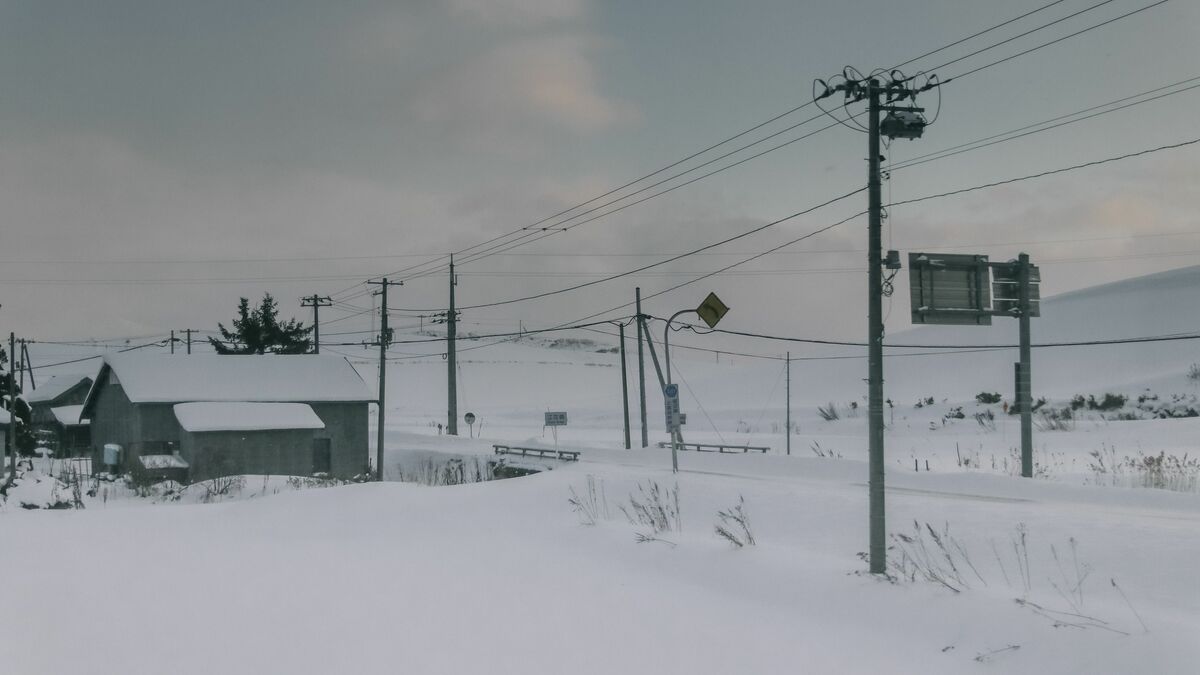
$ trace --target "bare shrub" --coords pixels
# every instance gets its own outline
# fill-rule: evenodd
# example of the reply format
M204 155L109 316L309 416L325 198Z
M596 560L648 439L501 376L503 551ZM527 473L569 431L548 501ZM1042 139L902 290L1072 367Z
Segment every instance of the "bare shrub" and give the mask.
M670 532L681 532L682 528L678 484L669 490L663 489L657 482L649 480L638 484L636 494L630 494L628 508L624 505L618 506L631 525L649 529L636 533L635 537L639 543L660 540L659 535Z
M842 459L842 454L833 449L828 449L822 448L818 442L814 441L810 448L816 456L824 458Z
M1034 426L1040 431L1072 431L1075 427L1075 423L1074 416L1070 408L1065 408L1059 409L1050 408L1042 410L1034 421Z
M597 482L594 476L588 475L586 479L586 486L582 494L577 493L573 485L569 487L570 496L567 501L572 507L573 511L577 513L583 525L594 526L600 518L609 519L609 510L603 481Z
M818 406L817 411L818 415L825 421L834 421L840 419L840 414L835 403L831 402L824 406Z
M718 521L714 526L715 534L724 539L737 548L757 545L750 526L749 517L745 510L745 500L740 494L738 504L729 509L718 511Z

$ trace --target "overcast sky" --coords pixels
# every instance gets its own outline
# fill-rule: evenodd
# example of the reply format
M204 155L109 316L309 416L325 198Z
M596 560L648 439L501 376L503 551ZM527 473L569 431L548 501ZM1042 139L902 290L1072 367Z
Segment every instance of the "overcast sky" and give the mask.
M781 1L415 0L411 2L70 2L0 1L0 329L35 339L143 336L186 328L210 330L233 315L239 297L275 293L285 314L308 319L299 296L316 293L346 300L322 313L330 333L370 327L352 308L372 306L359 283L524 227L808 101L813 78L894 65L1046 4L1041 0L804 3ZM983 253L1002 260L1026 250L1043 269L1043 295L1200 262L1200 145L891 210L885 248ZM716 175L538 242L460 268L459 304L473 305L547 291L638 266L745 231L865 185L866 135L840 126ZM1176 0L966 77L941 89L940 115L920 141L896 141L884 154L894 163L1200 75L1200 5ZM646 310L661 316L691 305L714 289L733 307L728 327L818 337L859 338L865 330L865 218L859 218L770 257L649 301ZM1199 89L1017 140L892 173L884 199L898 201L1194 139ZM463 314L475 331L564 323L632 299L637 284L647 295L773 246L866 208L862 194L685 261L578 292ZM1092 11L935 71L944 79L1149 4L1152 0L1115 0ZM929 69L1096 3L1066 0L1045 11L904 67L907 72ZM392 305L403 310L445 306L446 275L437 274L392 290ZM887 324L892 332L909 327L906 275L901 274ZM738 141L752 141L809 117L811 106ZM818 120L758 147L765 148L826 124ZM717 156L712 152L625 192ZM939 96L929 91L918 101L933 113Z

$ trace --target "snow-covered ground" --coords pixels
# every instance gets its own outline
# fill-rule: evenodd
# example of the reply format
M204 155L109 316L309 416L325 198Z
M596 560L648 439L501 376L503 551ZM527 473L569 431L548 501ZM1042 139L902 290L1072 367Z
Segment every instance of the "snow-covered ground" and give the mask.
M1200 493L1196 489L1199 418L1118 420L1169 410L1184 415L1200 391L1186 373L1200 353L1194 342L1035 351L1035 392L1050 410L1070 409L1072 396L1126 395L1126 405L1106 412L1078 406L1069 421L1035 432L1037 479L1016 478L1018 423L999 403L978 403L974 394L996 390L1010 401L1013 351L888 360L888 512L893 580L864 575L867 523L865 428L861 359L794 363L792 456L785 455L782 364L675 352L672 359L683 378L688 441L767 445L769 454L682 453L680 474L671 474L669 450L622 448L620 373L602 335L596 345L561 348L537 338L463 354L460 412L476 412L476 438L438 436L435 422L444 420L444 362L402 362L390 369L386 473L392 480L440 457L490 458L493 443L555 446L541 422L545 410L566 410L572 423L559 431L557 445L582 451L581 461L521 460L551 470L517 479L436 488L397 481L329 487L256 476L218 499L193 486L181 498L141 497L118 486L84 499L85 510L22 510L17 494L49 500L55 486L44 474L30 473L0 512L0 578L11 580L0 604L0 663L12 673L414 672L425 673L858 673L1194 673L1200 662L1200 582ZM1046 300L1034 341L1094 339L1196 330L1198 270L1190 269ZM989 329L920 329L890 337L895 344L1008 343L1016 328L1001 322ZM742 542L747 534L728 518L740 504L756 544L738 547L714 533L720 523ZM650 394L651 443L663 439L661 399ZM841 418L824 421L816 409L833 403Z

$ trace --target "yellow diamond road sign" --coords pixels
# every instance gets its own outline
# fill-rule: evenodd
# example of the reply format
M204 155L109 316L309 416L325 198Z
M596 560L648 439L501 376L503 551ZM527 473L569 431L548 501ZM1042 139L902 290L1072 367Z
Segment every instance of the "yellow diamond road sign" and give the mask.
M714 328L725 314L729 311L729 307L724 304L715 294L710 292L701 304L696 311L702 320L707 324L709 328Z

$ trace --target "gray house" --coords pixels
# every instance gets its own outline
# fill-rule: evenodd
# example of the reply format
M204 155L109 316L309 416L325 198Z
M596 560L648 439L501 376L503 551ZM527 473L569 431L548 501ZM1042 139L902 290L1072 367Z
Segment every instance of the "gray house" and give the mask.
M346 479L366 472L368 464L368 405L375 397L348 361L342 357L314 355L266 355L252 356L116 354L107 356L84 402L80 417L90 419L93 461L98 468L103 462L105 445L119 445L118 469L138 475L183 477L191 482L231 474L311 475L319 473Z

